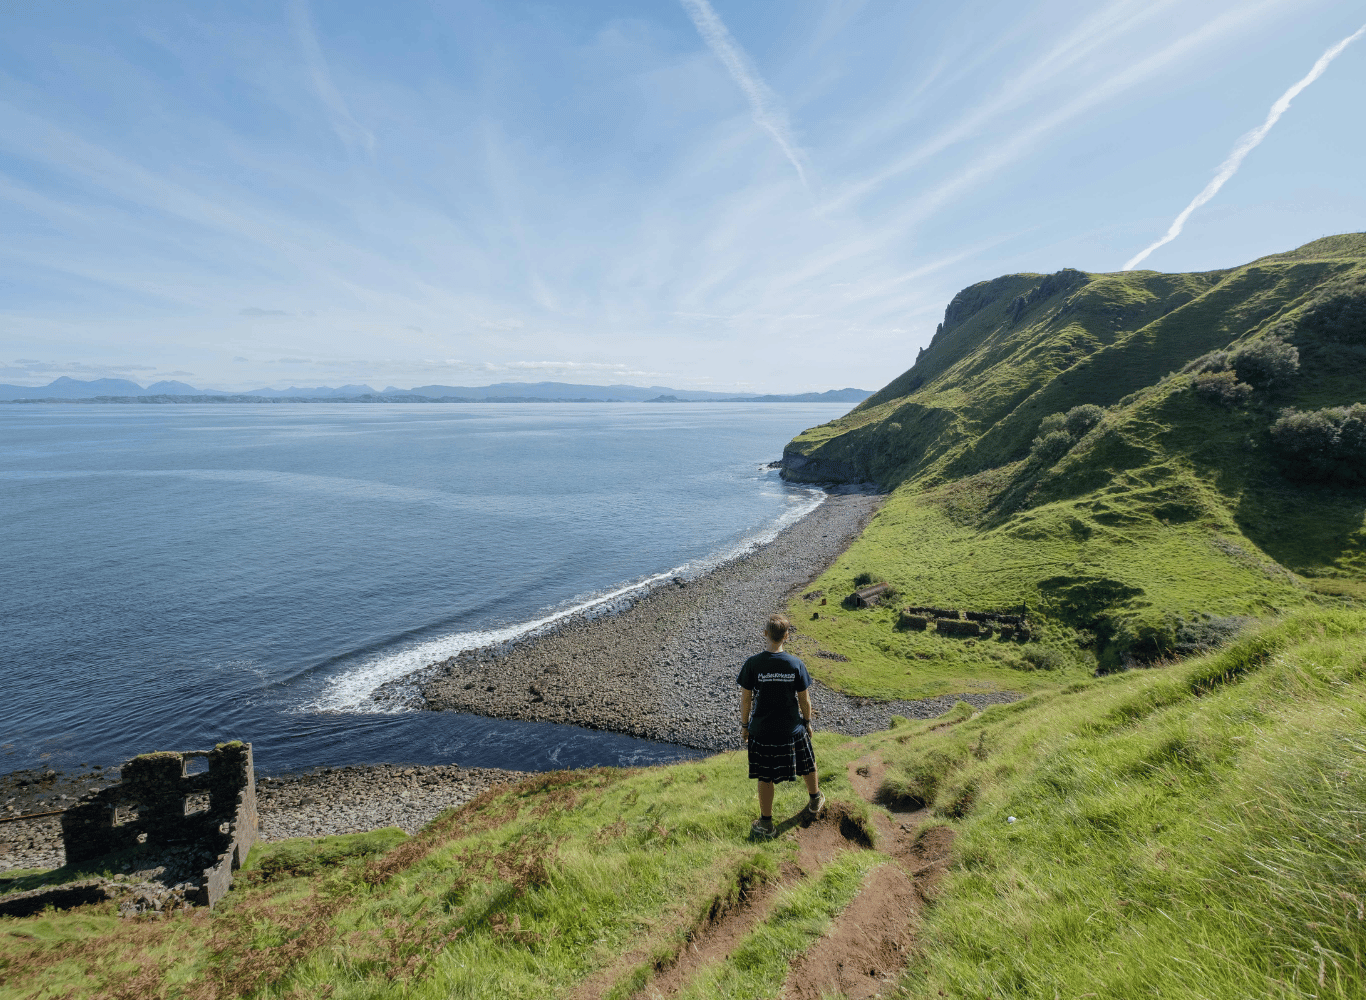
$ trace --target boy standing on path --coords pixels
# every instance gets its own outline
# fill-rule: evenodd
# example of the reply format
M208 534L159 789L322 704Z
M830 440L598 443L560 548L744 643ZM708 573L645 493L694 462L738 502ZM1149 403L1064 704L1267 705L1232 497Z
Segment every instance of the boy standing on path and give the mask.
M776 614L768 619L764 631L768 649L746 660L736 678L741 690L741 734L748 747L749 777L756 780L761 816L751 827L752 835L769 839L775 835L772 809L776 784L803 776L810 797L806 809L815 818L826 802L819 789L813 750L810 737L812 710L809 694L810 679L802 660L782 650L791 626L787 618Z

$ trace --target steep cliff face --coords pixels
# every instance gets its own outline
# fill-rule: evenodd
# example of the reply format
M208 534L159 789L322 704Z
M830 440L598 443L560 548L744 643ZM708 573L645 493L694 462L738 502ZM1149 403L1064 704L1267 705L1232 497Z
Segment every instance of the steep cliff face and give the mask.
M869 480L892 486L925 477L965 475L1023 459L1043 417L1086 403L1108 408L1212 351L1231 348L1262 336L1366 266L1366 237L1353 234L1332 237L1234 269L1186 274L1163 274L1147 271L1094 275L1068 268L1050 275L1008 275L968 287L953 297L931 343L908 370L838 421L805 431L786 447L783 462L786 477L807 482ZM1332 360L1322 370L1307 372L1286 404L1309 402L1330 373ZM1308 329L1295 332L1312 355L1321 341Z

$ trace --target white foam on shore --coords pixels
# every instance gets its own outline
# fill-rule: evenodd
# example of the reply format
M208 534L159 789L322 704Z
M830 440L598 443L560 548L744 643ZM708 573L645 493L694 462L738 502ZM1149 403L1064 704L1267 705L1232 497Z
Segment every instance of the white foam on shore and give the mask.
M772 541L781 531L818 509L826 498L823 491L811 487L806 498L792 506L775 521L726 550L591 596L536 620L494 629L462 632L412 645L405 649L380 654L329 679L315 700L299 707L306 712L364 712L393 713L413 710L395 702L374 698L381 685L401 679L461 652L507 642L549 629L568 618L640 595L679 576L689 580L745 555Z

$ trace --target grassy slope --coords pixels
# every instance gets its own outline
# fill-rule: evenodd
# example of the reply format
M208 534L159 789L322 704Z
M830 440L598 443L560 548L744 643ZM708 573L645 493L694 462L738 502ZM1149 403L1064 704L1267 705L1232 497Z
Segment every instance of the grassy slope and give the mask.
M753 844L746 839L753 812L753 788L733 753L699 763L643 772L608 770L554 773L497 791L439 819L411 841L395 831L275 844L253 850L247 870L217 912L152 922L119 920L107 905L20 920L0 919L0 996L148 996L229 997L238 995L368 997L541 997L555 995L629 953L640 952L617 976L625 985L647 982L655 958L672 952L715 905L733 902L740 883L769 880L796 848L792 840ZM874 852L854 852L784 894L770 915L726 962L705 972L704 982L722 984L729 996L772 996L785 976L785 956L808 946L858 890L864 875L886 858ZM819 742L832 794L843 788L841 739L824 735ZM793 812L805 804L805 793L779 797Z
M904 995L974 997L1352 997L1366 991L1366 829L1359 810L1366 784L1366 612L1309 610L1265 626L1219 652L1158 669L1083 680L976 714L961 706L938 724L905 724L855 741L818 733L823 780L833 799L851 798L844 766L871 752L884 756L888 794L929 801L936 821L957 828L956 861L919 926L922 946L900 983ZM753 795L736 754L644 772L575 772L547 775L448 814L411 841L395 833L279 844L254 852L249 870L216 913L159 921L121 921L100 907L0 923L0 996L235 996L360 998L561 996L606 967L621 998L648 984L654 959L673 953L715 903L734 899L739 884L771 877L793 844L746 842ZM685 996L775 997L792 957L811 945L885 856L857 850L789 889L761 923L728 956L698 972ZM795 811L801 796L787 788L778 805Z
M989 996L1350 997L1366 992L1366 866L1366 829L1359 806L1366 787L1366 650L1361 613L1304 613L1204 658L1166 669L1105 678L984 713L934 748L907 742L892 780L913 784L937 775L940 804L970 798L974 806L961 827L959 859L931 916L923 961L906 978L911 995Z
M1366 529L1358 490L1288 481L1269 455L1267 428L1282 405L1312 408L1366 400L1366 359L1359 350L1294 332L1303 365L1290 390L1278 396L1259 390L1249 406L1230 410L1190 392L1191 376L1172 373L1196 357L1294 321L1326 283L1366 273L1366 236L1335 237L1227 272L1175 276L1147 272L1075 277L1016 316L1016 298L1042 281L1039 275L1008 276L964 290L949 309L949 322L912 369L844 418L802 434L788 453L810 461L796 476L871 477L898 487L866 533L814 586L841 597L865 571L896 585L901 603L987 610L1026 603L1044 626L1044 641L1074 655L1077 669L1118 663L1125 650L1114 636L1179 617L1257 615L1303 605L1326 595L1366 596ZM851 665L815 661L821 679L855 693L913 697L982 685L1028 690L1041 682L1001 668L1024 666L1012 645L976 645L892 629L894 610L839 612L810 621L810 607L798 600L791 609L815 643L853 658ZM1044 416L1085 402L1108 407L1104 420L1051 468L1028 460L1030 442Z

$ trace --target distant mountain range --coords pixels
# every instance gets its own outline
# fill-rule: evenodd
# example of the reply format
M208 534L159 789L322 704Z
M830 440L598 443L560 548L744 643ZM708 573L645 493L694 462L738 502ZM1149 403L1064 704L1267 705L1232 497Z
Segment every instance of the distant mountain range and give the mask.
M0 401L183 402L219 403L264 401L397 402L641 402L667 403L744 401L749 402L839 402L858 403L872 395L872 391L852 388L793 394L746 394L623 385L597 386L555 382L523 383L510 382L478 387L428 385L406 390L390 386L380 391L366 385L273 388L265 387L237 393L197 388L179 381L160 381L144 387L125 379L78 380L63 376L42 387L0 384Z

